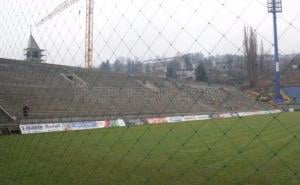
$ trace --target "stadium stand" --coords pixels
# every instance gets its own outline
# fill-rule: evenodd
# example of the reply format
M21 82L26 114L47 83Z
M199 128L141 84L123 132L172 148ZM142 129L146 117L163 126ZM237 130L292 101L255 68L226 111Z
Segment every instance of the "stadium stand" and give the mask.
M0 104L3 109L1 116L1 123L6 123L9 119L15 122L12 118L16 118L18 123L37 123L73 120L79 121L94 120L134 116L142 119L150 115L159 117L165 115L186 115L198 113L204 113L228 111L255 110L264 110L270 107L250 99L243 95L239 90L232 87L213 87L196 84L191 85L187 83L181 84L169 80L158 78L142 76L130 76L125 74L107 73L95 70L64 66L6 59L0 59L0 77L1 81L0 86ZM28 105L30 109L28 117L23 117L22 108L24 105Z
M289 97L293 99L295 103L300 103L300 87L287 87L283 89L285 90L284 91L286 92Z

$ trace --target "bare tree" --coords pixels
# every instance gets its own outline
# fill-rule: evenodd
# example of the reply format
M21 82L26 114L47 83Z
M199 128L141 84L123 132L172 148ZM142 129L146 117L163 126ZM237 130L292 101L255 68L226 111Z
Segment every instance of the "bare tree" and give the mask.
M249 83L249 87L253 88L254 87L256 86L258 79L257 59L257 35L253 29L253 28L250 27L250 28L245 27L244 30L244 53L246 65L247 72Z
M260 51L259 62L259 76L262 77L264 73L264 61L265 57L264 48L263 41L261 41Z

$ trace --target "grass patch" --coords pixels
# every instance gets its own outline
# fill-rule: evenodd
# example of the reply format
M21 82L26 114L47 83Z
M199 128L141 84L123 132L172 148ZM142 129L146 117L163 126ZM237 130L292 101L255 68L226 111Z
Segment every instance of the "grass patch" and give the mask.
M10 185L43 185L66 185L75 184L94 185L98 184L129 185L147 184L152 185L167 185L226 184L230 185L237 184L271 184L300 184L300 113L286 113L276 116L262 116L237 119L213 120L179 124L172 124L126 128L109 129L29 135L4 136L0 138L0 184Z

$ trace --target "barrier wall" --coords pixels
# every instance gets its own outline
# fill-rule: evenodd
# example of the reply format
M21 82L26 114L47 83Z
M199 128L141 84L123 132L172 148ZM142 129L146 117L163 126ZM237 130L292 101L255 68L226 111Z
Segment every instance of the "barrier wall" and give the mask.
M48 133L49 132L73 131L95 129L108 128L125 127L126 125L125 121L122 119L118 119L116 120L94 121L81 122L63 123L34 124L19 125L22 134ZM180 116L160 118L149 118L144 121L140 119L128 120L127 122L127 126L135 126L149 124L151 125L169 123L176 123L196 121L215 119L221 119L238 117L242 117L273 114L281 113L281 110L272 110L268 111L259 111L249 112L227 113L222 113L210 115L202 115Z
M126 120L126 125L129 126L138 126L146 124L146 121L144 121L140 119L129 119L131 120Z

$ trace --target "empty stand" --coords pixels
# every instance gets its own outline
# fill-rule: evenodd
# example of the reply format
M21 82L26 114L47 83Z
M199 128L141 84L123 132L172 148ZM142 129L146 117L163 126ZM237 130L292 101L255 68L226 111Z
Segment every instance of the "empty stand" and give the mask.
M101 72L95 69L86 69L56 65L36 63L4 59L0 59L0 99L4 100L0 105L6 110L8 114L16 117L18 121L35 120L42 122L45 120L71 120L74 118L81 120L99 119L109 117L127 117L134 116L140 118L149 116L178 115L183 115L230 111L247 110L268 107L246 97L237 89L226 87L227 88L214 86L210 87L195 83L178 83L174 81L158 78L143 76L130 76L125 74L109 73ZM28 118L23 116L22 107L27 104L30 109Z

